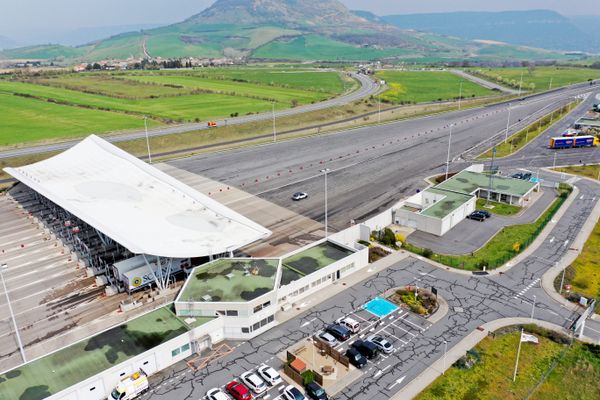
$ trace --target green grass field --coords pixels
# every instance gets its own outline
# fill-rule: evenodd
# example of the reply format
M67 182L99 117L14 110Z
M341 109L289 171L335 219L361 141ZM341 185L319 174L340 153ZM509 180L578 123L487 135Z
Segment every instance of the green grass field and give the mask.
M534 69L524 68L499 68L471 69L471 71L484 76L491 80L514 88L518 88L521 80L521 73L523 77L522 89L526 90L541 91L564 86L580 82L584 82L590 79L596 79L600 78L600 70L585 68L557 67L535 67Z
M490 208L484 207L488 204L487 200L479 198L476 202L476 208L488 211L493 214L505 216L511 216L517 214L521 211L521 207L516 206L504 203L495 202L491 201L488 203L494 208Z
M400 56L410 53L410 50L400 49L385 49L363 48L322 36L314 35L304 35L287 40L284 40L271 42L257 49L251 56L256 59L291 60L340 60L351 61L372 60L387 57Z
M216 70L209 69L161 72L136 71L131 73L101 73L61 74L38 77L22 78L18 80L0 79L0 95L10 100L0 112L0 116L7 116L0 121L0 146L69 137L79 137L92 133L103 133L133 128L143 129L142 117L147 116L155 121L151 122L152 126L162 123L203 121L270 111L274 102L276 109L283 109L324 100L340 94L350 86L337 72L329 72L285 70L251 69L233 68ZM14 96L15 93L29 97Z
M375 75L380 79L385 80L389 89L381 95L382 100L393 103L414 102L426 102L458 99L460 91L460 85L462 81L462 94L463 98L468 98L492 95L498 93L461 78L449 72L441 71L380 71Z
M49 138L56 138L67 139L79 137L84 133L104 133L134 128L143 129L144 125L142 117L68 106L7 94L0 92L0 139L0 146L6 146L38 141L42 141ZM148 120L149 126L157 126L158 122Z
M463 369L453 366L416 397L417 400L444 400L469 399L513 400L529 398L533 400L596 400L600 397L597 384L600 380L600 358L597 347L576 343L570 348L538 335L539 344L522 343L517 380L514 383L512 378L520 332L513 333L485 337L474 349L481 359L470 369ZM555 361L559 362L536 391L536 387Z

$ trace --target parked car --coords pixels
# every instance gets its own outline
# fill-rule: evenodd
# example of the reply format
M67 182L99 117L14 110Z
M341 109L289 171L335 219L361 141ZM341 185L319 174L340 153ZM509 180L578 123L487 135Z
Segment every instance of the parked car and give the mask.
M513 178L518 179L523 179L523 174L521 173L516 173L510 176Z
M361 328L359 322L349 317L344 317L336 321L339 324L345 327L349 330L354 334L359 333Z
M233 396L237 400L252 400L253 396L249 389L243 384L234 380L228 383L226 387L227 392Z
M392 344L387 340L381 336L377 335L372 335L367 338L368 341L371 342L377 346L380 351L386 354L390 354L393 350L394 349Z
M359 369L360 369L365 365L367 364L367 360L359 351L352 347L350 347L345 353L345 355L349 360L352 365Z
M286 400L305 400L305 396L301 393L299 389L292 385L288 385L284 390L283 392L283 396L284 396Z
M352 345L352 347L359 351L365 357L370 360L375 358L379 355L379 351L376 345L370 341L356 340Z
M274 386L282 382L282 379L279 373L273 368L267 365L264 365L258 368L258 372L265 382L267 382L269 385Z
M256 373L248 371L248 372L243 373L240 377L243 383L252 390L255 394L261 394L267 390L267 385Z
M325 330L326 332L331 334L333 336L339 341L343 342L349 339L351 335L350 331L346 328L345 327L338 324L330 324Z
M207 393L207 399L210 400L231 400L231 397L224 393L221 389L217 388L216 388L209 390Z
M491 217L491 213L485 210L476 210L475 212L479 213L485 217L486 219Z
M469 219L478 221L483 222L486 218L484 215L476 211L468 215L467 218Z
M308 197L307 193L303 192L297 192L292 195L292 200L295 201L299 201L307 198Z
M338 342L336 338L331 334L327 332L321 332L318 336L318 337L331 347L334 347L338 345Z
M324 389L318 384L315 382L311 382L305 386L305 390L308 397L314 400L328 400L328 396Z
M527 180L531 179L532 175L532 173L524 173L522 178L523 180Z

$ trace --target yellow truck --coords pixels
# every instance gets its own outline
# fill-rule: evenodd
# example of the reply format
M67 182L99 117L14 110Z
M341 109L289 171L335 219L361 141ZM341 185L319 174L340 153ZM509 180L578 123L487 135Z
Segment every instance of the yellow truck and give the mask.
M142 369L121 380L117 386L111 393L109 400L129 400L134 399L148 390L149 386L147 375Z

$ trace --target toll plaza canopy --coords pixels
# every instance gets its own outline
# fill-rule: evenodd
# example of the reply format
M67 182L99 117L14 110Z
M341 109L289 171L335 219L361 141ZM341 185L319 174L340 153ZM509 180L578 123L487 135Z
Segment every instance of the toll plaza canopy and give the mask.
M3 169L8 173L32 189L136 254L148 254L162 257L183 258L214 255L231 251L270 235L270 231L236 212L100 138L92 135L66 151L49 159L23 167Z

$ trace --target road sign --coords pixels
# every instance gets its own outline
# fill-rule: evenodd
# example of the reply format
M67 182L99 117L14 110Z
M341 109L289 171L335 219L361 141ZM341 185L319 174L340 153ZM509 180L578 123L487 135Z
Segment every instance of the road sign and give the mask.
M436 288L434 287L432 287L431 290L432 294L433 294L437 297L438 292Z

